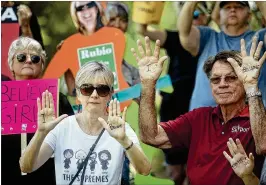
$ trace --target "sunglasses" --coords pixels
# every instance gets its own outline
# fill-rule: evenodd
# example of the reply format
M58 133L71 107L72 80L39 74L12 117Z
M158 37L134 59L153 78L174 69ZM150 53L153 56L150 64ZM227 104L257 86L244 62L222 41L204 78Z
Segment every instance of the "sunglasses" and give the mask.
M109 86L105 85L97 85L95 88L93 85L89 84L83 84L77 89L79 89L82 95L86 96L90 96L93 92L95 89L97 93L100 97L105 97L109 94L111 90Z
M17 54L16 57L18 62L23 63L27 60L27 55L25 54ZM36 55L31 55L30 53L30 58L32 63L36 64L40 62L41 60L40 56Z
M239 78L236 76L226 76L225 75L224 80L226 83L230 83L235 81ZM211 83L214 84L219 84L221 81L222 77L213 77L211 78L210 79Z
M97 6L95 2L93 1L88 3L87 4L76 7L75 8L77 12L83 11L85 8L85 7L90 8Z

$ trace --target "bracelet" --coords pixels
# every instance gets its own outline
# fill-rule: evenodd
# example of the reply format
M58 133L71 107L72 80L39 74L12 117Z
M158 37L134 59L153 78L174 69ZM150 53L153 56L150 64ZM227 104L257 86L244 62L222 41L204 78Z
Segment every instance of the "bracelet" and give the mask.
M262 96L261 92L255 88L251 88L249 89L248 89L246 93L247 97L248 98L256 96Z
M130 150L128 149L132 148L133 144L134 144L132 140L132 143L126 148L124 149L126 150Z

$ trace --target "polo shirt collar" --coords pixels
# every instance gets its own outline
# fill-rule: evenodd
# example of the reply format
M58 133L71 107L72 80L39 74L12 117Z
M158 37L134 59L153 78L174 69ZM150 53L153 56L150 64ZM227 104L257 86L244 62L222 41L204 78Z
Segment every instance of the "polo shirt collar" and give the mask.
M240 112L240 114L235 116L234 118L239 117L245 117L249 118L250 117L249 114L249 107L247 104L244 109ZM220 105L219 105L215 107L212 113L213 115L217 115L219 118L223 120L223 117L221 111Z

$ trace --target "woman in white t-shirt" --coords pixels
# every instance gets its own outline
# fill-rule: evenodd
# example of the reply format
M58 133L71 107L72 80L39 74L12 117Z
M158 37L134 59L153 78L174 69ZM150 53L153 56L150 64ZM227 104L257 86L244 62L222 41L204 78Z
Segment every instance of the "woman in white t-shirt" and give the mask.
M135 168L137 172L143 175L148 175L151 167L147 158L141 148L137 136L129 125L125 122L126 112L126 107L121 118L120 113L120 106L117 100L111 100L113 92L114 75L108 67L101 63L97 62L89 62L81 67L77 75L75 80L78 100L82 103L82 112L72 116L63 115L55 119L54 110L54 105L52 95L47 91L42 94L42 100L37 99L38 111L38 129L20 160L20 165L23 172L29 173L36 170L40 167L54 154L55 159L56 181L58 185L73 184L89 184L93 185L100 184L120 184L124 158L126 154L132 164ZM96 142L96 148L92 147Z

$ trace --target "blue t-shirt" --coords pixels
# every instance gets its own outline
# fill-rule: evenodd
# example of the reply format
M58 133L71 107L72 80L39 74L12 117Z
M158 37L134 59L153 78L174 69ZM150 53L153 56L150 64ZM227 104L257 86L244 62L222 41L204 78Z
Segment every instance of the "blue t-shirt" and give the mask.
M260 184L258 185L266 185L266 160L265 158L263 168L261 173Z
M219 52L226 50L236 50L240 51L240 41L243 37L246 43L247 53L250 50L253 36L257 35L260 41L264 41L264 38L266 31L266 29L263 29L257 32L252 31L248 31L238 36L229 36L222 32L217 32L208 27L199 26L200 34L200 41L199 58L197 68L195 85L190 103L190 110L200 107L209 106L217 106L212 95L211 90L210 83L203 69L204 64L207 59L211 56L215 56ZM260 74L259 81L259 87L262 93L264 105L266 105L266 61L262 67ZM265 41L261 54L262 55L266 49L266 44Z

